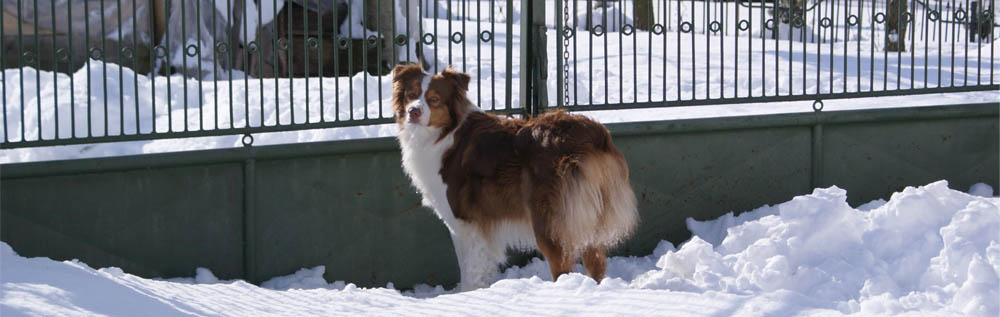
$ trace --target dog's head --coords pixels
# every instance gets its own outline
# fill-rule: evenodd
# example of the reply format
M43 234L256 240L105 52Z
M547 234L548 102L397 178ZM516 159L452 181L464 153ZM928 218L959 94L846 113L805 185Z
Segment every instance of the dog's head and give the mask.
M471 77L467 74L447 68L441 74L426 74L418 64L402 64L395 67L393 71L393 81L394 85L393 104L397 122L402 129L409 125L440 128L449 131L454 128L467 113L474 108L466 98L466 94Z

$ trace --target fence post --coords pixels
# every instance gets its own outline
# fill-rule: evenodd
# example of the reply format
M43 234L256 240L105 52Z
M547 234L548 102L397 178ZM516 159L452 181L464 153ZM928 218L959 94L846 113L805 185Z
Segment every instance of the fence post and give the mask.
M257 194L257 190L255 180L255 160L252 154L244 161L243 168L243 221L242 225L243 229L243 272L244 276L243 279L252 283L258 283L263 282L258 275L257 248L256 238L257 236L256 227L256 210L255 199ZM253 152L256 149L250 148L246 150Z
M522 61L520 67L520 101L526 115L536 116L542 113L547 105L546 85L545 81L547 77L546 48L545 33L546 29L545 22L545 1L523 1L521 9L521 29L522 39L521 52Z
M810 182L810 188L818 188L825 186L823 180L823 173L824 163L822 158L823 156L823 125L819 113L816 113L817 119L812 127L811 136L811 143Z

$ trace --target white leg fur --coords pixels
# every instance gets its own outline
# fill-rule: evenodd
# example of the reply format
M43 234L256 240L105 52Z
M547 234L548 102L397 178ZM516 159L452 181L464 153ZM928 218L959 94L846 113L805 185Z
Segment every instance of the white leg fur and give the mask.
M506 258L506 246L489 237L487 237L474 225L458 220L456 224L452 238L461 273L461 281L459 288L461 292L469 291L489 286L489 285L497 271L498 265L504 262Z

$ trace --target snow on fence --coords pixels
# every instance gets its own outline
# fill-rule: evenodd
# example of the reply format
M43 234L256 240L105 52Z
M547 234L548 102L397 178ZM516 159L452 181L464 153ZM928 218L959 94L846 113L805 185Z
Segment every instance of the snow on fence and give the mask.
M545 106L564 106L572 110L590 110L840 98L998 89L994 0L903 1L892 9L883 1L858 0L760 1L558 1L530 2L489 0L262 0L24 1L4 0L0 21L3 115L0 148L217 135L231 135L391 123L391 65L402 62L418 62L431 72L449 65L473 76L469 97L486 110L518 115ZM533 92L541 92L543 102L521 104Z

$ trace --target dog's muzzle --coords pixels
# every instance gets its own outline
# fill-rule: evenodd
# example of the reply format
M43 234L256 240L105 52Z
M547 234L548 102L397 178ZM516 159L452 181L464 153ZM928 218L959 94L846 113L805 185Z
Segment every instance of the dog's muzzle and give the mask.
M422 113L422 111L418 108L410 108L408 111L408 121L411 123L419 123L420 117Z

